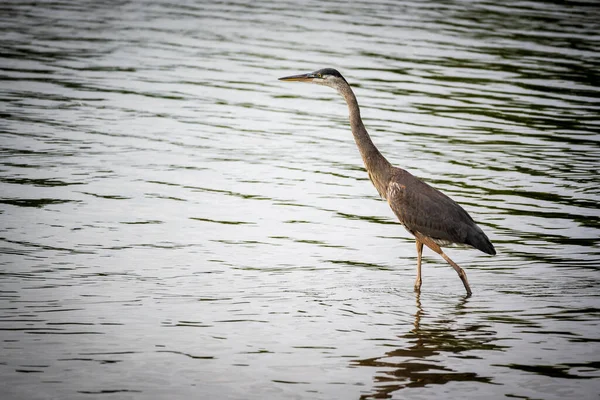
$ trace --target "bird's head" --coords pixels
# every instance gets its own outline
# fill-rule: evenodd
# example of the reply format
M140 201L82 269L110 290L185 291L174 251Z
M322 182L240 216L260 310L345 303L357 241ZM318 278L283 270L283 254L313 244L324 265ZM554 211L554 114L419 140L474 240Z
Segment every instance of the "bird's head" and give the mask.
M331 87L339 90L340 87L348 84L344 77L336 70L332 68L326 68L310 73L290 76L279 78L279 80L284 81L292 81L305 82L317 84Z

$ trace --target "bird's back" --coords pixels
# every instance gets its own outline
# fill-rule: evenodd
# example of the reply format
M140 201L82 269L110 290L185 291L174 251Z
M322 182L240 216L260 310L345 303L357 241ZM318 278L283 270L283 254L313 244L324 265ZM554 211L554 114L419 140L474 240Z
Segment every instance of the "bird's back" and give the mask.
M417 232L432 239L439 245L460 244L468 245L478 249L488 254L496 254L495 249L487 237L463 208L453 200L441 192L402 169L394 167L391 175L386 194L387 201L399 220L411 234Z

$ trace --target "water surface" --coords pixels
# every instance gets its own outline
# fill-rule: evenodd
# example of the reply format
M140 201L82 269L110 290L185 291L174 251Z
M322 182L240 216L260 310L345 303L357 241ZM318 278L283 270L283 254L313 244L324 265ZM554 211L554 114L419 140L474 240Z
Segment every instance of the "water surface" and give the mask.
M594 2L370 2L362 5L345 2L168 2L160 1L6 2L0 6L0 115L1 153L0 180L0 371L3 399L165 398L250 399L452 398L597 399L600 392L599 300L600 234L599 6ZM338 68L353 86L374 141L389 160L419 176L463 205L495 244L498 254L493 258L474 250L448 249L447 253L467 271L474 295L468 299L454 271L436 254L425 250L422 294L413 293L416 258L415 244L371 186L350 133L344 101L329 88L276 81L278 77L324 68Z

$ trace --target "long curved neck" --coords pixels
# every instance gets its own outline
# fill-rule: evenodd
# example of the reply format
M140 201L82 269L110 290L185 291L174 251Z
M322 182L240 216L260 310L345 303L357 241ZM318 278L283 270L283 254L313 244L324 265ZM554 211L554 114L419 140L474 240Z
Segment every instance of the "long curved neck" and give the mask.
M349 117L351 128L354 138L372 182L382 197L385 198L388 184L391 178L392 166L373 143L361 119L359 106L356 98L350 86L346 84L336 89L343 96L348 106L349 112Z

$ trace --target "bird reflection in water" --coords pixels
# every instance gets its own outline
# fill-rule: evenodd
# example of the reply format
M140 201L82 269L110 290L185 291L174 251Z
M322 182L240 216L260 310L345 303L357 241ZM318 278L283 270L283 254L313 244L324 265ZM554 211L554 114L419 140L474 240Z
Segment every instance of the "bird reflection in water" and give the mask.
M427 314L421 306L420 293L416 292L416 311L414 315L414 328L399 338L404 342L409 342L407 346L395 349L386 353L381 357L353 361L353 366L374 367L378 369L375 378L375 386L372 393L362 395L360 399L373 399L390 398L393 392L407 388L417 388L429 385L441 385L451 382L467 381L472 382L493 383L492 378L481 376L474 372L458 372L442 363L448 358L444 355L452 354L456 358L468 359L479 357L462 353L472 350L501 350L505 347L492 344L496 339L496 332L490 331L486 325L474 324L457 328L455 319L447 318L429 323L424 323L423 319L427 320ZM465 307L468 300L468 296L461 299L456 307L455 317L466 313Z

